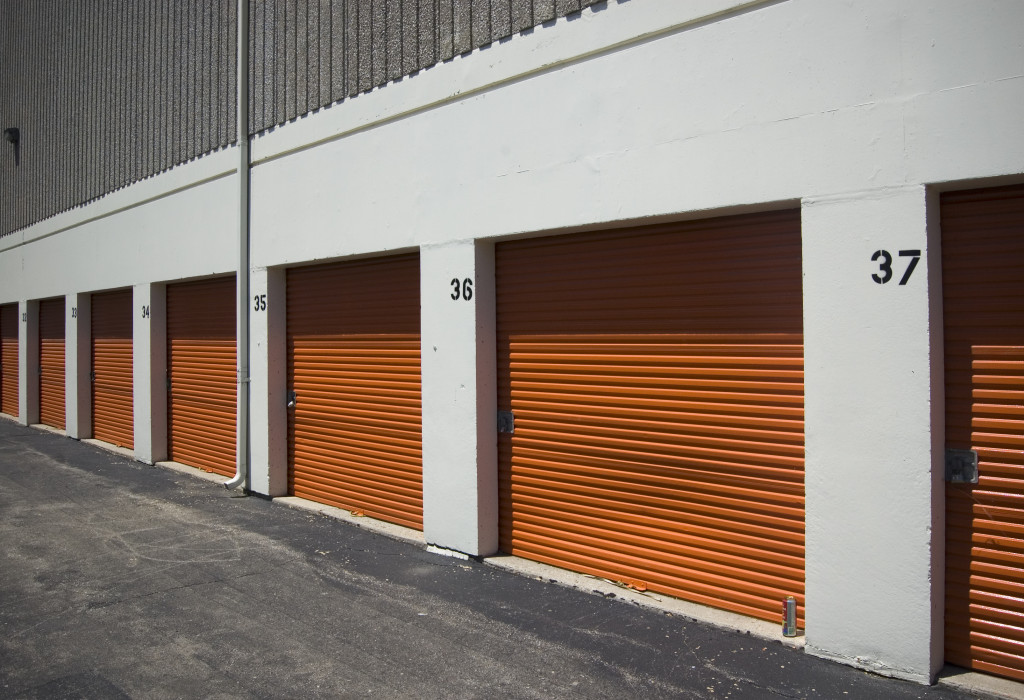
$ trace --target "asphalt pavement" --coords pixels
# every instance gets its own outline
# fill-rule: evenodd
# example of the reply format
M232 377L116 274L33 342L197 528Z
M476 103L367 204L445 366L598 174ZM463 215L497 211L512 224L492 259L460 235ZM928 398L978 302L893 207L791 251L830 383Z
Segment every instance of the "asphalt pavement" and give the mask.
M506 698L957 698L976 697L956 689L887 679L819 659L778 643L713 627L659 611L525 577L473 560L458 560L324 516L255 497L238 498L214 483L159 466L150 466L66 437L0 420L0 698Z

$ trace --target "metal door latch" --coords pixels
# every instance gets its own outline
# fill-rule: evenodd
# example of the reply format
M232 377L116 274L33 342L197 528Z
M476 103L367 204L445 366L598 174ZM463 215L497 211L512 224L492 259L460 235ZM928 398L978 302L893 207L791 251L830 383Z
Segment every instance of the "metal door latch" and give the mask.
M296 404L297 400L297 393L293 390L288 392L287 401L287 405L286 403L287 408L294 408Z
M514 415L512 411L498 411L497 416L498 433L513 434L515 429L514 420Z
M979 476L978 469L978 453L974 450L965 450L945 449L945 480L950 483L962 483L977 484Z

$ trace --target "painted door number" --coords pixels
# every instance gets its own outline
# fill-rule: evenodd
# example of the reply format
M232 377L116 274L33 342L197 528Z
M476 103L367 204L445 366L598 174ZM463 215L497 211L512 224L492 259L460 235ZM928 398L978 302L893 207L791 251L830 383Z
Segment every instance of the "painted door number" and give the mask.
M452 288L451 299L456 301L460 299L467 301L471 300L473 296L473 282L471 278L466 278L460 281L459 279L453 278L450 283Z
M871 261L877 263L879 267L878 272L872 274L872 279L879 284L887 284L893 277L893 256L886 250L878 250L871 256ZM910 259L898 284L902 286L907 284L921 257L921 249L903 250L898 251L898 257Z

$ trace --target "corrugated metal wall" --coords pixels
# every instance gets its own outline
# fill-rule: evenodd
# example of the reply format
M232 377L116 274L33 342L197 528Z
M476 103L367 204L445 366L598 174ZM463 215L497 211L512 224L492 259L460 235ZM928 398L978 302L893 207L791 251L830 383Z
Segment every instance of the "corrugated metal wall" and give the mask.
M941 198L942 262L946 398L946 448L977 451L979 483L951 483L946 485L945 661L1024 682L1024 409L1024 234L1024 185L944 193Z
M17 126L22 134L16 166L14 146L0 142L0 236L234 142L236 0L0 0L0 128ZM250 121L253 134L505 37L596 4L600 0L252 0Z
M500 546L504 552L768 620L778 620L780 601L794 594L801 626L804 588L804 406L800 212L793 210L501 242L496 247L498 408L514 415L514 431L498 439Z
M546 22L597 4L598 0L256 0L252 10L253 87L250 106L254 133L443 61Z
M4 234L92 199L232 142L234 130L235 3L231 0L34 0L30 2L6 0L0 6L0 25L4 41L0 117L3 127L18 126L21 138L17 165L11 144L0 144L0 233Z
M368 516L422 530L422 469L420 339L420 255L413 253L289 269L287 276L287 373L289 390L297 394L288 421L288 493L349 510L359 510Z

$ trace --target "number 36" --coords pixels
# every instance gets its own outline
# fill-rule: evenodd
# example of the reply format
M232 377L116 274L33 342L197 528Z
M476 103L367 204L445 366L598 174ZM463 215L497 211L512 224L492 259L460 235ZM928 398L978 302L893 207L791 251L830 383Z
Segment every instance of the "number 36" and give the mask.
M473 296L473 281L469 277L461 281L457 278L453 278L450 283L452 288L451 297L452 300L459 300L460 298L466 301L470 301Z

